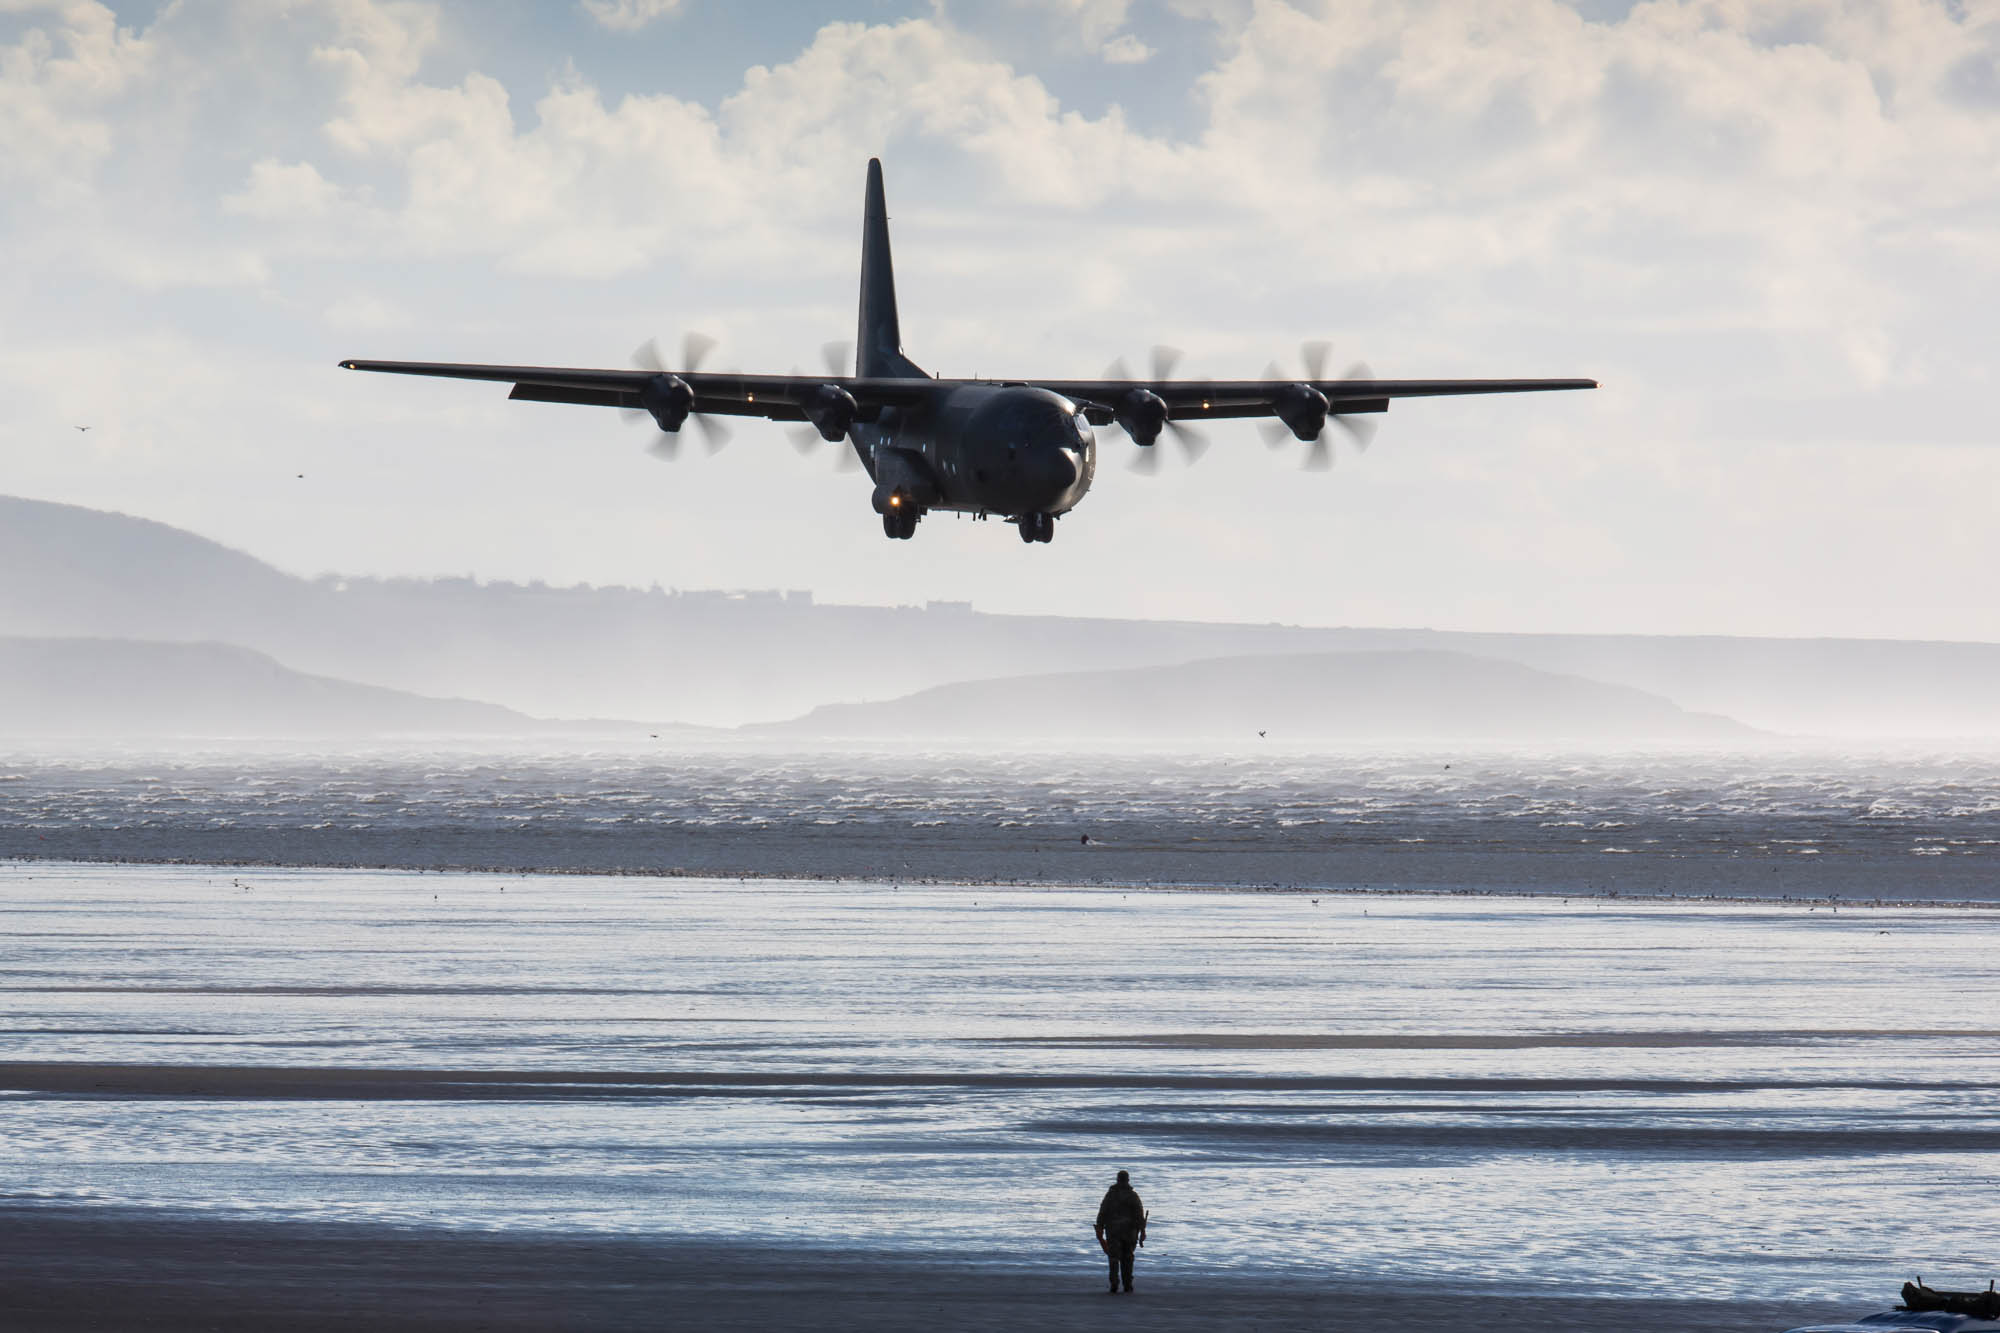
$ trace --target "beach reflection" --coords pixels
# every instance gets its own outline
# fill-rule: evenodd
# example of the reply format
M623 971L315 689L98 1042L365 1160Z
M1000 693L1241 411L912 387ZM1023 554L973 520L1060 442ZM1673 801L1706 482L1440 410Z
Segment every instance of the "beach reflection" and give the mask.
M1990 912L1473 898L742 883L660 879L21 865L0 870L1 1163L8 1199L479 1228L670 1234L1073 1263L1093 1253L1088 1223L1110 1172L1126 1166L1154 1213L1146 1264L1162 1272L1248 1268L1447 1281L1468 1276L1574 1291L1871 1298L1889 1273L1973 1271L1988 1260L1983 1208L2000 1146L2000 973Z

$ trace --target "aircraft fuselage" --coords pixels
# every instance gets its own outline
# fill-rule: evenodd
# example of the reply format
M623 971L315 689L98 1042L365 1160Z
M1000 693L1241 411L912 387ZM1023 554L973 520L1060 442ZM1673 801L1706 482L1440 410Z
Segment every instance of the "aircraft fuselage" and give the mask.
M875 423L857 423L852 431L858 452L876 483L874 506L882 514L900 506L1003 516L1018 521L1025 515L1067 513L1087 494L1096 470L1096 445L1093 430L1076 404L1059 394L1032 386L944 383L915 403L883 409Z

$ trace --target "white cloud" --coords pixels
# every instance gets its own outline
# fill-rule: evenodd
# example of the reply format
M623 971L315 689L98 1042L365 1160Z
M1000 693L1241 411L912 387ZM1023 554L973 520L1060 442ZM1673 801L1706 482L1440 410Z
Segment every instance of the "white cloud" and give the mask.
M1016 11L1040 12L1073 33L1087 51L1096 53L1125 26L1131 9L1131 0L1000 0Z
M352 505L391 511L373 566L663 582L787 583L809 566L826 596L903 600L962 595L1019 609L1586 628L1755 629L1868 630L2000 635L1974 570L2000 564L1988 497L2000 486L2000 450L1942 446L1993 438L1989 312L2000 295L2000 24L1990 12L1905 0L1863 5L1660 0L1597 23L1552 0L1252 5L1222 27L1193 132L1170 135L1114 107L1080 113L1037 74L942 20L826 24L803 50L777 51L720 101L661 88L620 96L601 69L502 78L463 37L477 10L359 0L168 8L145 30L120 29L100 5L43 6L0 49L0 163L15 276L0 292L0 327L38 331L33 358L10 340L8 442L60 423L103 379L91 324L149 318L175 336L122 343L120 369L152 356L113 406L151 441L147 478L179 507L156 511L256 545L297 568L353 567L346 530L304 509L233 504L230 474L275 431L297 450L327 442L313 473L393 466L395 488L355 475ZM1081 567L1190 569L1178 578L1079 582L998 562L990 528L928 524L929 559L896 563L866 531L866 499L759 438L673 470L636 470L637 450L608 415L513 404L462 386L365 381L329 369L341 354L612 361L644 334L715 328L747 363L784 366L849 328L861 161L886 156L909 350L947 373L1088 373L1157 339L1190 346L1185 373L1249 373L1313 335L1389 374L1600 374L1608 387L1593 397L1399 405L1367 460L1301 485L1252 436L1224 426L1200 473L1127 478L1123 436L1106 431L1103 481L1060 538ZM570 487L604 509L540 569L488 534L527 524ZM1130 37L1131 5L1052 0L1041 4L1105 60ZM107 462L35 456L41 493L91 503L118 485ZM763 496L754 543L714 495ZM255 363L254 411L213 381ZM1254 517L1267 530L1268 562L1230 537ZM1823 547L1847 532L1818 577L1786 553ZM1357 570L1342 580L1270 578L1270 568Z
M309 163L284 164L268 160L255 163L244 187L220 201L223 211L271 222L282 222L321 218L333 211L339 202L341 192Z
M0 12L29 15L33 22L15 43L0 48L0 179L41 189L71 190L79 187L111 151L115 137L114 114L119 99L147 69L152 53L147 43L119 25L111 9L88 0L4 0Z
M1123 33L1109 39L1102 44L1098 53L1106 63L1119 65L1142 64L1156 54L1153 49L1133 34Z
M584 9L602 25L615 30L628 31L640 29L659 19L673 15L682 7L684 0L581 0Z

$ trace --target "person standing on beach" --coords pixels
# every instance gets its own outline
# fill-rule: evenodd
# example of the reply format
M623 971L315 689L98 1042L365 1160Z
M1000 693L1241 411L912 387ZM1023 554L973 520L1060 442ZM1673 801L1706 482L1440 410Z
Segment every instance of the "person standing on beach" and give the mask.
M1095 1234L1109 1261L1110 1293L1119 1293L1122 1276L1123 1292L1133 1292L1133 1268L1136 1248L1144 1244L1147 1216L1140 1197L1130 1184L1128 1171L1120 1170L1100 1205L1094 1226Z

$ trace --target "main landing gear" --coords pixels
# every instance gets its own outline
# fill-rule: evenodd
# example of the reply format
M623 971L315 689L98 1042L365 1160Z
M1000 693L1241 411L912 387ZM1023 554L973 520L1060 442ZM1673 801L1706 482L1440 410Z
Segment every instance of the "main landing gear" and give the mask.
M921 514L914 506L904 505L896 505L884 511L882 516L885 535L892 539L908 539L913 536Z
M1044 512L1024 515L1017 522L1023 543L1050 542L1053 536L1055 523L1055 515Z

